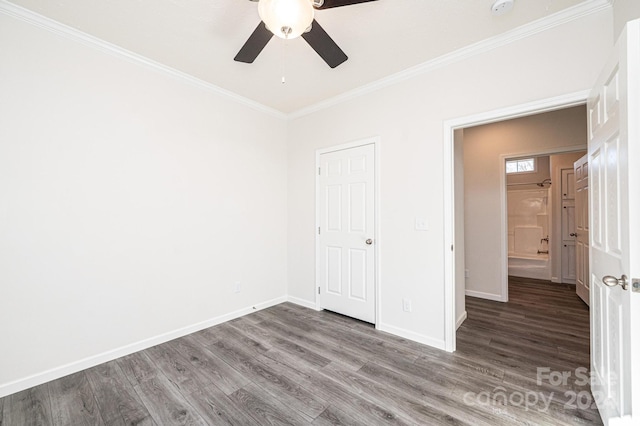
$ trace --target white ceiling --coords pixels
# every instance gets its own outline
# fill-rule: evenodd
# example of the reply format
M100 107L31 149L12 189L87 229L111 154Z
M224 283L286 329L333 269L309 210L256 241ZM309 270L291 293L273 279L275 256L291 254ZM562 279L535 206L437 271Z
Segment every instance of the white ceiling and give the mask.
M286 113L308 106L388 76L465 46L548 16L588 0L516 0L512 11L502 16L493 16L489 11L494 0L382 0L316 12L316 19L346 53L350 59L335 69L330 69L303 39L284 41L274 37L253 64L238 63L232 59L259 22L256 3L244 0L10 0L15 4L235 93ZM280 84L283 73L286 77L286 84Z

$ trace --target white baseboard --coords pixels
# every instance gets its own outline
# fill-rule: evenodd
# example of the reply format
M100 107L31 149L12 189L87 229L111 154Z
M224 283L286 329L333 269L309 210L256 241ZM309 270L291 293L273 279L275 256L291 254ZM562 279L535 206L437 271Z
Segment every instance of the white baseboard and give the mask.
M474 297L479 298L496 301L503 302L508 301L504 299L502 295L482 292L470 290L466 290L465 292L466 296Z
M467 311L465 310L456 321L456 330L458 329L467 318Z
M376 328L379 330L423 344L433 347L437 349L445 350L445 341L437 339L417 333L401 328L382 323L376 325Z
M0 384L0 398L83 370L148 348L228 321L284 302L288 300L285 295L277 298L247 307L191 325L146 339L70 363L8 383Z
M320 310L316 307L316 303L303 299L292 296L287 296L287 301L295 304L301 306L318 311Z

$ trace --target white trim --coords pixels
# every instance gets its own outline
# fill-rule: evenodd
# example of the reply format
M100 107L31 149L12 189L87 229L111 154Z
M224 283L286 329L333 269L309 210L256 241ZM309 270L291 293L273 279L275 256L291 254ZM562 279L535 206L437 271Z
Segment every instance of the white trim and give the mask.
M454 193L454 155L453 150L454 130L457 129L495 122L585 104L589 94L589 90L554 97L477 114L448 120L443 123L444 143L443 155L444 191L444 266L445 304L445 350L452 352L455 351L456 332L455 327L456 320L455 313L455 261L450 246L455 242ZM507 274L506 241L502 241L504 254L502 270ZM506 239L506 229L503 233ZM504 213L504 204L501 209Z
M509 44L592 14L611 7L609 0L588 0L554 14L537 20L490 38L475 43L378 80L317 103L289 113L289 119L296 119L351 100L417 76L425 74L435 70Z
M448 126L445 121L444 130L444 144L443 185L444 204L443 202L444 217L443 236L444 245L443 249L444 253L444 311L445 319L444 323L445 333L445 350L453 353L456 349L456 333L455 324L456 320L455 316L456 312L456 290L455 281L452 283L446 280L456 278L455 269L455 257L454 244L456 243L455 210L455 178L454 174L455 170L454 139L454 127ZM455 247L455 250L464 250L464 248Z
M401 328L382 323L379 323L376 328L381 331L385 332L401 337L423 344L442 350L445 349L445 341L437 339L411 331Z
M456 330L458 329L467 318L468 316L467 311L465 310L456 321Z
M0 398L89 368L148 348L228 321L287 301L286 295L271 300L250 306L216 317L149 338L73 362L11 382L0 385Z
M380 168L381 160L380 156L381 148L380 149L381 141L379 136L373 136L342 144L329 147L316 149L315 171L320 168L320 156L324 154L373 144L374 148L374 165L375 169L374 174L375 189L374 194L374 249L375 269L374 273L375 279L375 323L377 330L381 320L381 314L380 251L381 240L380 223ZM320 187L320 178L319 173L315 172L315 226L314 230L315 236L315 283L314 287L315 307L316 310L322 310L318 293L318 288L320 287L319 268L320 241L317 230L320 225L319 197Z
M280 119L287 120L287 114L247 98L195 77L189 74L170 67L128 50L41 15L27 9L4 0L0 0L0 12L33 25L37 27L103 52L162 73L207 91Z
M287 296L287 301L294 304L307 308L318 311L320 309L318 309L315 301L310 301L296 297L292 296Z
M470 290L465 290L465 295L471 297L479 298L489 300L500 302L506 302L509 301L505 299L502 295L498 294L489 293Z

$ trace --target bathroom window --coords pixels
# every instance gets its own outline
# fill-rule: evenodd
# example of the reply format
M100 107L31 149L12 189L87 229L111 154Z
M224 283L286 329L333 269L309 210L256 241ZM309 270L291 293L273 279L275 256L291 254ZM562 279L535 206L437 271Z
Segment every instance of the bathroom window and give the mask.
M506 174L527 173L536 172L536 163L535 158L527 158L525 159L510 160L506 161Z

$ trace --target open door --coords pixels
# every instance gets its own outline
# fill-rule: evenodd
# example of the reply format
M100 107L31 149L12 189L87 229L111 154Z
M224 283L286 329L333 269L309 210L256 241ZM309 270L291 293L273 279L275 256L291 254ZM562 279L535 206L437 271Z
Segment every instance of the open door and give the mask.
M592 370L592 391L605 425L640 424L640 293L632 291L632 277L640 277L640 222L638 214L640 207L640 122L640 19L629 23L615 46L614 50L589 97L588 105L589 125L590 261L591 334L592 338L591 366Z

